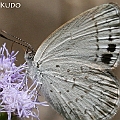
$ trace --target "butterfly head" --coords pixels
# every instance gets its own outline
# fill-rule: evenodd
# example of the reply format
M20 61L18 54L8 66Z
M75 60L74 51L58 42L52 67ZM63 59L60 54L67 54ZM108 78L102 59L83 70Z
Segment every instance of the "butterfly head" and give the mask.
M25 55L24 57L26 61L28 64L32 62L34 59L35 52L34 51L30 51L26 50Z

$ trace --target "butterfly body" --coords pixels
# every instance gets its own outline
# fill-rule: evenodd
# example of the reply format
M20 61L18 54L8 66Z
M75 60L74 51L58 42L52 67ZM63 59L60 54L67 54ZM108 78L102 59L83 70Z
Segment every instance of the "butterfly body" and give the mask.
M38 83L42 83L41 90L46 99L52 106L56 110L63 115L66 120L106 120L111 118L116 112L119 107L120 97L120 88L119 83L115 76L109 71L117 65L119 60L120 40L120 10L118 6L114 4L106 4L94 8L87 11L68 22L51 34L43 43L38 49L35 55L33 60L30 61L28 53L25 57L29 66L28 73L33 79L37 79Z

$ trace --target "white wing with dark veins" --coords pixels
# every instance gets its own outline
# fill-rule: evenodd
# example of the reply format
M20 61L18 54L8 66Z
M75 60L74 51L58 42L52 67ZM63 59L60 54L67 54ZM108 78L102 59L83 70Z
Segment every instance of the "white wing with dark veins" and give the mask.
M61 114L68 120L106 120L112 117L116 112L119 107L120 97L120 87L117 79L111 74L109 70L113 67L117 66L119 56L120 44L120 11L119 7L115 4L106 4L93 8L87 11L68 22L51 34L43 43L38 49L34 58L34 62L33 66L37 68L37 72L38 82L42 82L42 86L41 90L43 93L47 101Z

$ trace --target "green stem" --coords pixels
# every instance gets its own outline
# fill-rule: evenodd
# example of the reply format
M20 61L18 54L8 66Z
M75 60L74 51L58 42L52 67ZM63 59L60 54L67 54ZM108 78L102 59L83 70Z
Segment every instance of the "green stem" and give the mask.
M7 113L0 113L0 120L8 120L8 116ZM20 120L17 116L13 115L12 116L11 120Z
M7 120L7 113L0 113L0 120Z

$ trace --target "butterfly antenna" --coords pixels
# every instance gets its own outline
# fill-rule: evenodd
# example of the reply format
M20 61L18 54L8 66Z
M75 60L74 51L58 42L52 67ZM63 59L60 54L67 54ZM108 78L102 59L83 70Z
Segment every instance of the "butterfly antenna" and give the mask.
M11 35L9 34L5 31L4 30L1 30L0 37L4 38L10 41L14 42L23 46L32 51L33 53L35 53L35 51L34 48L28 43L27 42L13 35ZM19 40L19 41L13 40L5 36L4 34L8 35L9 36L13 37L14 38L18 40ZM20 43L19 41L21 41ZM22 42L22 43L21 42Z

